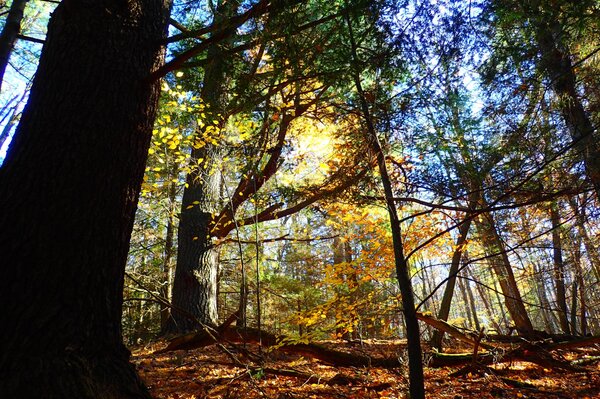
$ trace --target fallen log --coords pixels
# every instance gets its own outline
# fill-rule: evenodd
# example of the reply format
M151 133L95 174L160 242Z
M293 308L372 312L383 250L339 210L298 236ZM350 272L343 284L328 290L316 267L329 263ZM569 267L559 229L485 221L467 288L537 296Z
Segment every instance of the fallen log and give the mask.
M600 336L592 336L590 337L584 337L568 341L563 342L559 342L553 343L548 345L548 349L554 350L565 349L573 349L600 344Z
M472 364L475 358L473 353L465 353L453 354L447 353L431 352L426 358L428 367L436 368L456 366L460 366L468 364ZM487 352L489 353L477 354L477 362L485 362L489 359L491 364L493 361L494 354Z
M466 334L456 327L442 320L427 314L417 312L417 318L421 321L431 326L440 331L444 332L453 337L472 346L477 346L490 350L498 349L498 346L479 341L478 340L478 333Z
M337 367L370 367L393 368L402 366L398 356L380 357L373 357L358 353L352 353L331 349L326 346L314 343L300 343L286 337L276 335L250 327L239 327L231 326L234 316L225 321L221 326L214 328L205 328L201 331L196 332L177 337L170 341L167 347L154 353L162 353L179 350L189 350L221 343L255 343L284 352L312 358ZM548 368L555 368L573 371L582 369L564 361L554 358L549 351L559 349L568 349L600 343L600 337L588 337L574 341L559 343L543 342L530 342L522 340L520 345L516 348L508 350L499 346L480 341L480 337L465 333L448 323L426 314L417 313L418 319L451 336L476 348L481 347L488 351L481 353L456 354L430 353L429 367L457 366L475 362L482 365L515 360L527 361Z
M220 342L239 343L255 343L285 352L312 358L337 367L370 367L393 368L402 366L398 356L382 357L372 357L361 354L346 352L332 349L325 346L313 343L298 343L286 337L276 335L250 327L243 328L230 326L235 317L231 316L221 326L214 328L208 328L172 339L166 348L154 352L158 354L179 350L190 350L212 345ZM477 341L479 337L474 337L443 321L422 313L417 313L418 319L436 328L461 341L474 346L478 345L489 350L496 350L495 346ZM472 361L472 354L455 356L443 354L433 354L431 362L432 367L461 364L466 361ZM484 359L491 356L489 353L478 354L478 359Z
M523 361L536 364L542 367L568 371L583 371L584 369L568 362L554 357L551 353L543 348L529 343L525 343L517 348L503 352L490 352L478 355L476 361L476 365L488 365L496 363L500 363L516 361ZM473 354L451 354L435 353L430 363L430 367L435 367L456 366L473 364L474 360Z
M154 353L159 354L179 350L190 350L212 345L218 342L241 343L259 343L265 347L270 347L288 353L309 357L339 367L365 367L369 366L387 368L393 368L401 365L398 357L373 358L365 355L334 350L323 345L312 343L296 343L284 337L280 337L251 327L229 327L223 328L219 327L210 334L205 331L201 331L174 338L169 343L167 347Z

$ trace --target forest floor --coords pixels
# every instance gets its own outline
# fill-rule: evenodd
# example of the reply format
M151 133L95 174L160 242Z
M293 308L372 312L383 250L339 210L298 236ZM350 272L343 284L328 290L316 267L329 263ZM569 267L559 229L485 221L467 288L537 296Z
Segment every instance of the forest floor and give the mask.
M280 399L407 398L408 381L406 367L387 369L373 367L367 368L349 368L331 367L313 359L272 351L264 351L260 367L247 358L259 352L256 345L225 347L212 346L194 350L156 354L152 353L167 346L165 341L134 349L132 360L148 386L153 397L160 399L194 399L212 398L250 399L257 398ZM600 399L600 363L596 362L585 367L585 371L568 371L548 369L526 362L500 363L491 367L464 372L462 376L451 376L462 367L425 368L426 389L428 398L471 399L498 399L502 398L535 399ZM375 357L397 353L405 357L405 344L400 341L372 341L354 345L339 341L328 341L323 344L338 350L360 353ZM560 356L569 361L600 355L600 346L562 352Z

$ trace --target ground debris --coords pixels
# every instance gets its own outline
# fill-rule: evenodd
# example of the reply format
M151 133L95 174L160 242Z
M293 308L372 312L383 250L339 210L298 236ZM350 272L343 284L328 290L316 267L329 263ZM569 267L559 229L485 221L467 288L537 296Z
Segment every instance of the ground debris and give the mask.
M211 346L193 350L155 354L151 353L165 346L165 342L158 342L151 346L133 350L133 361L148 385L153 396L158 399L250 399L259 398L282 399L356 399L361 398L394 399L407 398L408 385L405 368L351 367L334 367L312 358L278 352L259 351L255 344L247 344L244 349L260 356L261 363L240 364L232 361L230 356L216 346ZM566 372L560 369L546 368L525 361L514 361L467 369L457 374L461 367L425 368L427 397L438 399L498 399L502 398L533 399L600 399L600 366L597 362L587 366L584 371ZM383 353L402 357L405 350L405 342L397 341L367 341L358 349L365 355L376 357ZM319 343L335 350L352 352L357 349L341 341L329 341ZM579 349L575 352L562 352L562 356L570 361L584 359L594 353ZM234 346L230 352L237 353Z

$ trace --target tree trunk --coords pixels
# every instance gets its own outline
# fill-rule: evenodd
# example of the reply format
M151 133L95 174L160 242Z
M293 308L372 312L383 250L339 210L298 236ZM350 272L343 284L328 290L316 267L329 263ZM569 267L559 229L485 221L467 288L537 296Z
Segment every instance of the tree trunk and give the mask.
M568 312L566 299L565 276L565 267L562 254L562 244L560 234L560 217L558 211L558 206L555 201L550 204L550 215L552 227L553 260L554 272L554 279L556 290L556 301L558 309L558 318L562 332L566 334L570 334L570 327L568 317Z
M167 300L170 300L172 289L172 260L174 253L174 236L175 220L174 209L177 193L177 183L172 180L176 179L179 172L177 163L173 161L169 176L170 181L168 195L168 216L165 237L165 245L163 255L162 270L162 278L160 290L160 296ZM167 333L170 316L170 308L162 303L160 306L161 330L161 334Z
M473 328L477 331L481 331L481 326L479 320L475 303L472 290L470 286L470 282L462 279L458 279L459 290L460 290L468 317L472 320L471 328Z
M570 323L569 327L572 335L577 335L577 310L578 302L577 304L578 286L578 280L575 280L572 285L571 296L571 304Z
M336 236L333 240L332 246L333 258L333 268L335 272L339 277L346 276L346 267L342 266L343 270L340 266L346 261L344 244L339 236ZM336 337L347 340L350 339L348 319L353 316L350 314L342 314L341 309L336 312ZM340 284L339 288L334 288L335 294L338 298L343 295L345 295L342 284Z
M486 311L489 320L492 325L492 327L496 330L498 334L502 333L500 326L497 321L497 318L495 314L494 310L491 305L490 300L484 288L481 284L475 283L476 291L477 291ZM467 270L470 278L474 281L476 281L472 272L468 268Z
M541 312L546 332L550 333L554 333L556 324L555 319L555 315L551 311L550 303L547 297L545 281L544 272L542 268L537 266L534 261L533 266L535 274L538 277L534 279L535 285L541 307L539 311Z
M437 317L439 320L447 321L451 305L458 272L462 257L463 251L463 247L466 241L468 233L471 223L471 219L467 219L459 228L459 235L456 242L456 248L454 251L448 276L448 278L441 305ZM437 349L441 349L443 337L443 332L437 329L432 336L431 345ZM468 307L468 302L464 304Z
M586 254L590 262L592 271L599 282L600 280L600 258L597 247L594 244L590 238L587 230L585 226L586 217L584 205L580 208L575 198L568 201L575 215L575 223L577 227L577 231L583 242ZM584 204L587 202L587 198L585 196L581 203Z
M28 0L13 0L2 31L0 34L0 94L2 91L2 84L5 72L8 65L10 56L14 48L18 36L21 30L21 23L23 19L25 8Z
M6 115L10 115L4 126L0 132L0 148L2 148L5 142L8 138L13 128L17 123L20 118L20 114L19 109L27 96L30 89L29 83L26 88L20 96L15 96L14 98L15 102L11 101L9 102L10 106L7 106L5 109L7 113ZM5 122L3 120L0 124Z
M163 48L159 45L165 40L170 1L148 0L82 2L72 0L63 2L54 11L30 97L0 173L0 245L2 256L2 277L0 281L0 296L5 306L0 307L0 318L4 327L0 331L0 398L150 398L128 361L129 353L121 341L121 318L124 271L137 200L143 176L159 92L158 82L149 82L146 77L163 62Z
M401 295L406 331L409 365L409 394L412 399L425 399L425 394L421 344L420 339L420 332L414 300L414 295L407 261L404 252L400 221L395 203L393 189L386 165L386 157L378 137L364 92L361 84L357 46L354 39L352 26L348 14L345 15L350 38L354 85L359 96L360 108L366 129L366 139L369 145L372 156L376 157L377 162L385 197L386 205L390 221L393 245L396 275Z
M527 336L533 334L533 326L529 318L521 297L509 259L503 242L496 229L494 218L489 212L480 216L476 221L476 225L486 253L488 261L498 280L504 298L504 302L514 324L520 335ZM483 200L479 201L483 207L487 207L487 203Z
M581 263L581 252L582 238L579 234L572 232L569 242L570 246L569 251L571 254L571 261L573 265L573 282L572 295L571 318L571 328L574 335L578 333L584 337L587 333L587 319L586 315L587 309L587 297L586 299L587 284L584 278L584 275ZM577 305L582 309L577 313ZM578 326L577 319L578 314L579 316L579 324Z
M577 80L571 60L571 56L563 46L561 37L565 32L552 15L548 15L548 10L540 9L536 16L538 20L533 22L536 26L536 39L541 53L540 64L546 75L559 101L559 108L568 130L574 143L574 147L579 153L584 162L587 176L593 184L597 197L600 198L600 150L598 133L584 107L576 85ZM535 8L540 7L537 1L533 1L534 8L531 12L536 12Z
M229 58L223 54L227 48L227 44L217 42L208 49L209 63L206 67L201 97L206 107L205 111L207 124L197 132L198 146L192 148L190 166L191 170L188 174L182 200L178 234L178 251L173 290L173 302L172 321L169 326L170 332L183 332L195 330L199 327L198 323L214 326L217 322L217 282L218 270L217 253L213 246L211 234L213 218L220 206L219 189L221 182L221 161L223 148L211 141L218 140L219 132L223 125L224 101L226 86L226 75L229 69ZM236 14L238 1L222 2L215 13L214 21L215 25ZM189 319L192 314L196 320ZM181 308L185 313L176 311Z

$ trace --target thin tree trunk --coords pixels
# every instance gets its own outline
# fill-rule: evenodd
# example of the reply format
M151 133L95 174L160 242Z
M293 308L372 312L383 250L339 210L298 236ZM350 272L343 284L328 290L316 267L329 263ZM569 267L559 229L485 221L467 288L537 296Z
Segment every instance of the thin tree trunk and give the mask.
M385 154L377 135L361 83L357 48L349 15L345 15L350 38L354 85L358 93L362 114L366 127L367 141L373 154L376 158L384 192L386 204L390 220L393 244L396 274L401 294L404 317L406 327L409 363L409 390L411 399L425 399L425 394L422 355L419 326L414 301L414 295L407 262L404 253L400 222L397 211L391 181L387 170Z
M459 277L458 283L462 298L470 325L470 327L475 329L477 332L481 329L472 292L469 281L465 281Z
M240 243L237 244L240 245L239 250L241 271L240 288L239 294L238 313L237 320L236 322L237 326L245 328L248 322L247 315L249 290L248 289L248 277L247 268L246 264L244 260L244 256ZM258 261L259 249L258 237L257 235L255 244L256 252L256 264L258 265L259 259Z
M546 294L545 280L543 271L534 262L533 264L535 275L538 276L534 280L541 308L540 311L542 313L542 317L547 333L554 333L556 324L553 317L554 315L550 310L550 304Z
M552 202L550 206L550 215L552 226L553 261L554 271L554 279L556 291L556 301L558 309L558 314L561 330L566 334L570 334L570 327L568 317L568 312L566 299L565 276L565 267L562 254L562 244L560 234L560 216L558 212L558 206L556 202Z
M475 286L477 291L486 311L488 318L492 324L493 328L500 334L502 331L500 326L496 320L497 318L493 308L490 303L490 299L487 294L483 286L476 283ZM468 268L467 270L469 276L472 280L476 281L472 272Z
M104 398L151 398L129 361L130 352L122 345L121 326L124 274L130 238L160 91L159 82L148 82L147 77L163 63L163 49L159 44L165 41L170 2L154 0L131 0L126 4L107 0L92 2L61 2L53 13L31 93L0 174L0 240L2 271L0 282L0 299L6 306L0 306L0 319L4 328L0 329L0 398Z
M459 235L456 242L456 248L453 254L450 268L448 274L448 278L444 292L442 302L437 317L439 320L447 321L451 305L458 272L461 262L463 252L463 248L467 238L471 223L471 219L468 219L459 226ZM436 329L431 340L431 344L434 348L441 349L444 332Z
M579 288L577 279L572 283L571 298L571 306L569 331L574 335L577 335L577 310L578 302L577 304L578 296L577 298Z
M161 296L166 300L170 300L171 295L172 265L172 260L174 253L174 228L175 210L174 208L176 199L178 183L175 182L179 173L177 163L174 162L170 175L170 179L168 195L168 202L169 200L167 226L165 236L165 243L162 266L162 276L161 287L159 291ZM168 326L170 315L170 308L161 303L160 307L161 325L161 334L168 333Z
M340 266L344 263L346 259L344 251L344 244L339 236L336 236L333 240L332 246L333 258L333 269L337 275L343 274L345 277L345 270L342 271ZM350 336L348 330L347 319L350 315L346 314L342 315L341 311L336 311L336 317L338 318L336 321L336 337L348 340ZM338 296L344 295L343 289L337 289L335 295Z
M2 84L4 79L4 75L9 62L10 56L14 48L17 38L20 33L22 20L23 20L24 12L28 0L13 0L2 31L0 34L0 94L2 91Z
M579 331L582 336L587 335L587 320L586 316L587 308L586 292L587 286L586 282L583 276L583 272L581 262L581 250L580 250L582 238L578 235L574 239L572 252L573 254L573 261L575 277L575 281L578 288L580 308L580 316ZM575 318L572 325L574 333L577 329L577 322ZM575 306L572 306L572 311L576 318ZM574 297L576 295L575 288L573 292Z
M462 322L465 328L472 328L474 322L472 316L471 310L465 288L464 283L460 278L457 282L458 286L458 290L461 296L463 302L464 308L464 312L466 315L466 322ZM437 349L441 350L441 346Z
M347 282L350 293L350 299L354 302L358 299L359 293L358 291L359 287L358 277L356 269L352 264L353 260L353 253L351 244L347 239L344 244L344 253L345 261L352 269L349 276L347 276ZM350 326L352 330L352 333L349 338L356 339L360 338L359 331L359 325L360 317L354 310L351 316L351 322Z

